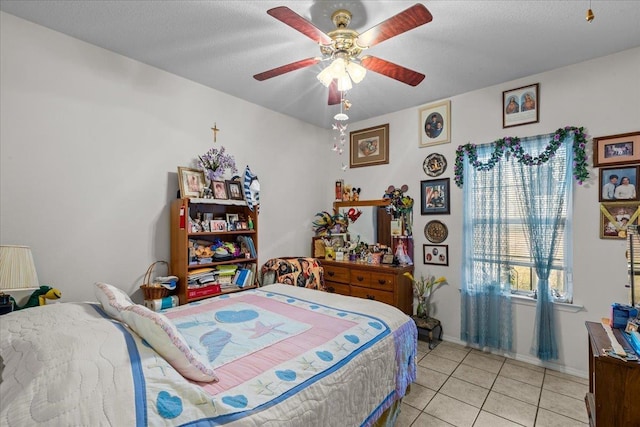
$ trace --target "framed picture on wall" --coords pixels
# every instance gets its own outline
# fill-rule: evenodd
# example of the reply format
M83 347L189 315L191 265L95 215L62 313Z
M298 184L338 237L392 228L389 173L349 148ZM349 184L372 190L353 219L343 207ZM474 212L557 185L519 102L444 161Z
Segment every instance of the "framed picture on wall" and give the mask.
M424 147L447 143L451 142L451 119L450 106L451 102L448 100L443 102L427 105L419 109L419 116L420 124L419 132L420 136L419 143L419 147Z
M449 265L448 252L448 245L433 245L423 244L423 263L429 265L436 265L447 266Z
M601 203L600 208L600 239L626 239L627 235L626 231L628 225L637 225L640 212L640 202L628 201L630 202L619 202Z
M389 124L373 127L356 131L350 132L350 168L362 167L385 164L389 164Z
M621 167L603 168L599 168L599 182L600 184L599 201L604 202L627 200L640 200L640 194L638 194L638 179L640 176L640 166L619 166Z
M502 98L503 104L503 128L505 128L539 122L539 83L525 86L503 92Z
M178 174L180 194L182 198L199 198L205 186L205 176L202 170L183 167L178 167Z
M631 164L640 163L640 132L633 132L622 134L593 138L593 159L594 167Z
M437 179L421 181L421 215L440 214L450 214L450 178L444 178L442 179Z

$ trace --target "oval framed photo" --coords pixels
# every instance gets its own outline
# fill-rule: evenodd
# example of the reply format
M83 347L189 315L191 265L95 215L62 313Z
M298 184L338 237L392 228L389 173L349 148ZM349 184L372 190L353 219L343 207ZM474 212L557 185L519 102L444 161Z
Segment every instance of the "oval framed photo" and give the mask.
M448 236L448 229L446 225L440 221L436 220L432 220L425 225L424 232L425 237L432 243L440 243L444 241Z
M423 163L423 169L426 174L431 177L436 177L441 175L446 170L447 164L445 157L441 154L437 153L432 153L426 157Z

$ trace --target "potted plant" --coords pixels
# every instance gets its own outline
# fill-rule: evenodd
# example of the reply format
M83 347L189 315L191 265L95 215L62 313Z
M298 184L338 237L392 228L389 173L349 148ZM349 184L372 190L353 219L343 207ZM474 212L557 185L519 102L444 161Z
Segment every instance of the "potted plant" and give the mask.
M416 313L417 317L426 319L430 317L431 309L431 298L435 290L442 285L448 284L447 279L443 276L437 279L433 275L421 276L420 280L415 279L409 271L403 274L412 281L413 291L414 295L418 298L418 304Z

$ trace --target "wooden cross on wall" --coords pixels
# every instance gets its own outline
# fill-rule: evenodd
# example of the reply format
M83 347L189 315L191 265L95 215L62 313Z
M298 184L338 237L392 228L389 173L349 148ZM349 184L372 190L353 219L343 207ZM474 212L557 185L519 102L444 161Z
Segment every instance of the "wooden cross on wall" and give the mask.
M213 131L214 138L214 142L218 141L217 140L217 132L221 130L217 128L217 125L218 124L214 123L214 127L210 129Z

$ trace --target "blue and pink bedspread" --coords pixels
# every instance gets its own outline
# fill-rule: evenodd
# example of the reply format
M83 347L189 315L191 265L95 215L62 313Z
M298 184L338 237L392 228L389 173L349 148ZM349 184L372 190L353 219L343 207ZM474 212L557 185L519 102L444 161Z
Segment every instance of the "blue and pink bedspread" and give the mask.
M416 328L411 319L394 308L378 302L352 298L284 285L275 284L259 289L224 296L172 309L164 313L178 328L192 349L207 357L220 380L214 383L197 383L186 380L140 338L120 323L102 318L109 326L93 324L87 335L102 336L102 331L109 329L119 335L126 351L115 352L120 360L109 360L112 365L126 360L130 365L129 380L118 374L118 394L108 396L95 391L96 402L109 406L118 404L117 411L98 406L98 414L82 415L84 420L104 422L105 412L110 423L126 422L130 425L239 425L245 426L284 425L327 426L370 425L396 400L404 395L407 385L415 379ZM83 360L96 352L97 362L106 352L87 348L88 354L78 355ZM88 348L105 348L103 344L88 342ZM0 421L12 420L8 414L2 414ZM53 421L73 421L67 416ZM84 406L70 411L89 411ZM110 345L117 341L117 337L109 337Z

